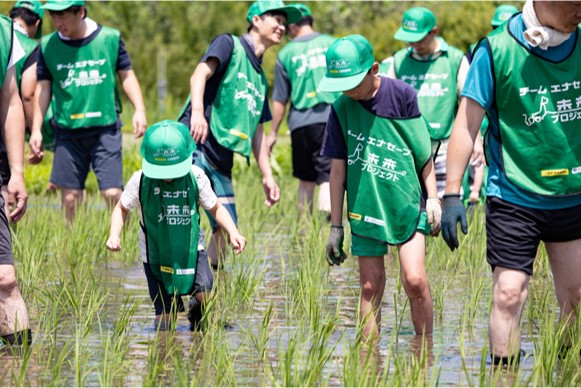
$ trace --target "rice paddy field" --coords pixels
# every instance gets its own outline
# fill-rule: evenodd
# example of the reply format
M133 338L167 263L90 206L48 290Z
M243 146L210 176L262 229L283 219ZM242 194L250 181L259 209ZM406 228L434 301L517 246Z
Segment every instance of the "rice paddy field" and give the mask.
M484 211L478 206L471 211L469 235L463 237L460 249L451 253L441 237L427 240L428 273L434 302L435 328L431 342L416 338L399 273L398 259L391 254L386 257L387 285L382 304L383 327L376 352L364 352L357 315L359 291L357 261L350 256L342 266L330 268L323 257L329 226L325 218L315 212L312 218L299 220L296 208L297 181L291 177L289 139L282 138L277 145L273 159L282 193L281 202L271 209L266 209L257 167L236 161L235 185L241 232L250 242L242 256L228 255L223 269L216 273L214 292L206 308L207 331L191 333L185 313L180 315L174 330L158 333L153 323L154 313L139 255L137 237L138 215L131 216L122 236L123 252L116 254L106 251L110 214L96 192L94 178L89 182L87 205L80 208L73 226L66 226L57 194L44 194L50 163L27 168L26 176L30 197L27 215L12 231L19 285L29 310L34 339L30 347L0 350L0 383L5 386L437 386L580 386L581 380L578 339L568 357L558 360L560 329L558 322L559 313L545 251L541 247L522 320L522 360L519 370L493 369L490 363L487 327L492 279L485 257ZM138 145L128 140L125 149L125 178L140 166ZM202 226L208 231L208 221L203 217Z

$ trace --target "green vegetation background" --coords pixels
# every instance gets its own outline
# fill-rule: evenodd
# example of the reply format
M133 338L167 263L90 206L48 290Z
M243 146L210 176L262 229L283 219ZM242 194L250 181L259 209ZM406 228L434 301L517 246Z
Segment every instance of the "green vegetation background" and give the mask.
M189 92L189 79L196 65L213 38L221 33L242 34L247 30L246 13L251 2L244 1L87 1L88 16L101 24L111 26L120 30L142 88L147 108L147 117L150 124L162 119L175 119ZM353 1L349 2L333 1L307 2L314 15L316 30L338 37L354 33L365 35L374 46L376 59L381 61L406 45L393 39L393 35L399 26L404 12L410 7L424 6L433 10L437 17L440 34L449 43L466 51L469 45L476 42L490 31L490 21L497 5L508 2L486 1L442 1L434 2L396 1ZM47 161L37 168L28 171L27 182L30 191L39 193L45 185L33 177L43 176L46 183L50 169L50 154ZM158 99L158 59L161 54L166 60L167 99L163 108ZM274 74L274 65L278 51L289 40L285 37L282 44L267 51L263 64L270 85L272 86ZM290 173L290 152L279 148L275 157L280 165L279 173ZM125 99L123 113L124 131L130 132L133 109ZM54 31L50 16L46 13L43 30L44 35ZM14 3L2 1L0 5L0 12L7 15ZM88 190L93 191L95 181L91 180L88 185ZM521 9L522 3L508 1ZM126 166L126 175L134 169Z

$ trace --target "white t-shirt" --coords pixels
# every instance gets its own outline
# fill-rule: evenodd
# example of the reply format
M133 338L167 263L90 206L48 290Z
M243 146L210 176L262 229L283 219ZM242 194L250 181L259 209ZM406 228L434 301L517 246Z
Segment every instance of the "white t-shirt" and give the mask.
M137 170L132 176L128 182L121 196L120 201L123 207L129 210L139 209L140 224L143 224L143 217L141 213L141 204L139 198L139 186L142 174L142 170ZM197 182L199 197L199 205L205 210L210 210L217 204L217 198L211 187L210 181L203 171L198 167L193 165L192 170ZM139 236L139 243L142 260L147 263L145 235L140 227ZM204 232L200 227L198 247L198 250L204 250Z
M26 53L25 52L20 43L17 37L15 30L13 31L12 40L13 41L12 48L12 52L11 52L7 69L9 69L17 63L20 59L24 57Z

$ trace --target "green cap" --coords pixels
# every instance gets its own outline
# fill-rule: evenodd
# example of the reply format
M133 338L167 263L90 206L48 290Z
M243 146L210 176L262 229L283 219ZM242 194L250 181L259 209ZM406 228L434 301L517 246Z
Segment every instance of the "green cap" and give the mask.
M142 163L142 167L143 173L146 177L154 179L174 179L187 175L191 169L192 165L192 155L195 150L195 144L186 125L172 120L164 120L151 126L146 130L141 147Z
M302 15L301 11L294 7L290 6L286 6L282 0L266 1L260 0L254 2L250 7L247 14L247 22L251 24L253 16L259 16L265 13L272 11L277 11L285 13L286 19L287 24L292 24L297 22L302 19Z
M13 8L24 8L28 9L38 15L38 17L42 20L43 20L44 14L44 10L40 1L36 0L21 0L16 2Z
M86 1L82 0L48 0L43 7L43 9L51 11L63 11L73 6L84 6Z
M490 24L494 27L498 27L511 17L513 15L519 12L518 8L512 5L503 4L505 5L499 5L496 9L493 17Z
M373 48L367 39L359 34L351 35L335 40L328 49L326 55L326 74L319 83L318 90L325 92L336 92L350 90L358 86L371 68L375 62Z
M429 9L422 7L414 7L406 11L403 16L402 26L397 31L394 36L395 39L407 42L415 43L423 39L436 25L436 17Z
M40 22L35 35L33 38L38 40L42 35L42 26L44 15L44 10L40 1L36 0L20 0L15 3L13 9L18 8L24 8L29 10L39 16Z
M297 8L301 13L302 17L311 16L312 16L312 14L310 10L305 4L299 3L292 3L294 4L290 4L289 6Z

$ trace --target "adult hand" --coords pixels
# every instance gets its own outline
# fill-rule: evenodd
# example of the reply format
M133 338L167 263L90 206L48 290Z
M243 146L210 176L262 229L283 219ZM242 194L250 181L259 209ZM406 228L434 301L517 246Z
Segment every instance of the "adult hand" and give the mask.
M276 143L277 139L277 136L272 130L267 137L266 140L266 146L268 150L268 154L270 155Z
M474 205L478 203L480 198L480 193L477 191L471 191L469 195L469 202Z
M120 237L118 236L110 235L106 243L106 247L111 251L116 252L121 250L121 244Z
M41 131L33 131L30 136L29 143L30 148L32 153L28 158L29 162L32 164L37 164L41 162L43 158L42 141L43 137Z
M26 190L22 173L12 173L8 185L8 207L11 211L8 217L10 221L17 223L22 218L26 211L28 195Z
M136 110L133 116L132 122L133 130L134 135L135 133L135 138L139 138L143 136L147 127L147 121L145 111L140 109Z
M280 200L280 190L273 177L271 176L269 177L263 178L262 183L266 198L265 201L265 205L268 207L274 206L273 205Z
M335 265L339 266L346 259L346 255L343 249L344 231L342 226L335 226L331 225L329 238L326 247L326 259L329 265L331 266Z
M466 210L461 200L459 194L449 194L444 196L442 220L442 235L447 244L452 251L459 247L457 228L457 223L460 222L462 231L464 234L468 234L468 227L466 215Z
M470 160L470 164L475 167L479 167L485 163L485 158L483 144L482 140L479 138L475 141L474 145Z
M230 236L230 242L233 248L236 255L240 254L245 248L247 242L245 238L240 234L239 233L235 233Z
M429 223L431 227L430 234L432 236L438 236L441 228L441 224L442 212L439 198L428 198L426 202L426 211L428 219L428 223Z
M193 138L196 143L204 143L207 137L208 131L208 124L205 118L203 110L196 109L192 109L191 113L190 124L190 132Z

